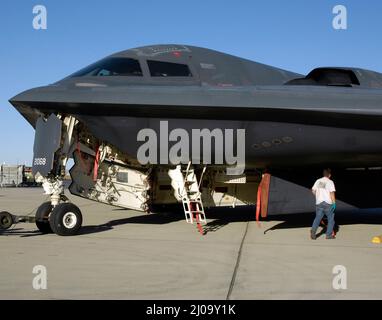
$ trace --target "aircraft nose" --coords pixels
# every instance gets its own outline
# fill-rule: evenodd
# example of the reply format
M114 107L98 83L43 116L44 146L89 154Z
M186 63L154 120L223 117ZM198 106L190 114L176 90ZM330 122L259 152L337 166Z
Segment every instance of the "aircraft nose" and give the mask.
M43 101L47 96L48 95L52 93L53 89L54 88L49 88L52 86L49 86L45 87L39 87L27 90L20 93L9 99L9 101L11 104L20 102Z

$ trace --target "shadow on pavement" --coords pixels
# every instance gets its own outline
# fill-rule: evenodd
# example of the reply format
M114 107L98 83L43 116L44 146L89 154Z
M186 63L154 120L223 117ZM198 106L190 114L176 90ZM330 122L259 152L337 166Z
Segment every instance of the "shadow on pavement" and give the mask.
M83 235L109 231L118 226L129 224L153 224L162 225L184 220L184 215L181 207L169 210L161 210L157 213L123 218L110 221L100 225L90 225L82 227L79 234ZM252 206L248 207L226 208L213 208L206 210L206 215L208 220L212 220L203 226L204 233L215 232L231 223L238 222L242 222L255 221L255 215L256 209ZM335 217L337 226L337 233L340 225L367 224L378 224L382 225L382 209L369 209L343 212L337 212ZM265 234L270 231L276 231L282 229L287 229L306 228L310 227L314 218L314 212L304 213L284 215L272 215L263 221L275 222L277 223L263 232ZM44 235L38 231L24 230L18 226L7 230L0 230L0 235L16 235L22 237L40 236ZM119 211L124 210L128 215L130 210L124 209L114 209ZM324 235L325 228L319 233Z
M344 211L336 212L335 216L335 220L336 224L335 229L336 233L338 233L341 225L354 225L359 224L382 225L382 209L361 209L363 210ZM281 229L287 229L304 228L311 227L315 214L313 213L298 213L300 214L281 215L279 216L275 215L268 218L267 221L281 221L281 222L264 231L264 235L269 231L273 231ZM326 229L325 228L317 235L320 236L325 234Z
M157 213L131 217L110 221L104 224L95 226L85 226L81 228L80 234L87 234L107 231L113 229L113 227L126 224L166 224L183 220L185 219L181 206L179 209L172 209L168 211L157 212ZM208 219L212 219L214 220L203 226L204 232L205 234L209 232L214 232L220 229L226 225L233 222L245 222L255 220L253 209L248 210L248 206L246 209L244 208L229 209L225 208L214 208L205 213Z
M38 230L26 230L22 228L9 228L11 229L4 230L0 230L0 236L14 236L27 237L40 236L45 235Z

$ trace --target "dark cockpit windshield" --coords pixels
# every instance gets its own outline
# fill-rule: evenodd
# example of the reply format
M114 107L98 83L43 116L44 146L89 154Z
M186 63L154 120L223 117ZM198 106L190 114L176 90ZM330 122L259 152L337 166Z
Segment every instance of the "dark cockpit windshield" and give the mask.
M112 58L107 58L90 65L69 76L72 77L97 76L143 76L142 71L138 60L130 58L122 58L114 57Z
M150 72L151 77L192 77L192 75L188 65L184 64L175 63L159 61L149 60L147 61Z

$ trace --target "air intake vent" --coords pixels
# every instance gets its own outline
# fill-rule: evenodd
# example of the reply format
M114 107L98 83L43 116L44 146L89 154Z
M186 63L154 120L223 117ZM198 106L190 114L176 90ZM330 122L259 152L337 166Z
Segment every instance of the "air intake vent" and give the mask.
M348 69L332 68L317 68L310 72L305 78L301 78L293 79L284 84L289 85L304 85L327 86L340 86L351 87L355 85L361 85L356 75L353 71Z

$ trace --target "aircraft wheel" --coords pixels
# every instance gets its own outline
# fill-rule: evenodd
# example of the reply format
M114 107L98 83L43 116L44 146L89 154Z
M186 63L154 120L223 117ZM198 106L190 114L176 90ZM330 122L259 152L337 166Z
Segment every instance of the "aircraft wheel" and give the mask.
M12 226L13 222L13 218L11 214L9 212L3 211L4 212L0 212L0 229L4 230L8 229Z
M45 202L37 209L35 217L36 221L35 222L38 229L43 233L52 233L52 230L50 226L48 218L50 213L51 213L53 207L50 202Z
M58 235L65 236L69 236L77 234L82 224L82 215L80 209L72 203L61 203L54 207L49 220L52 231Z

